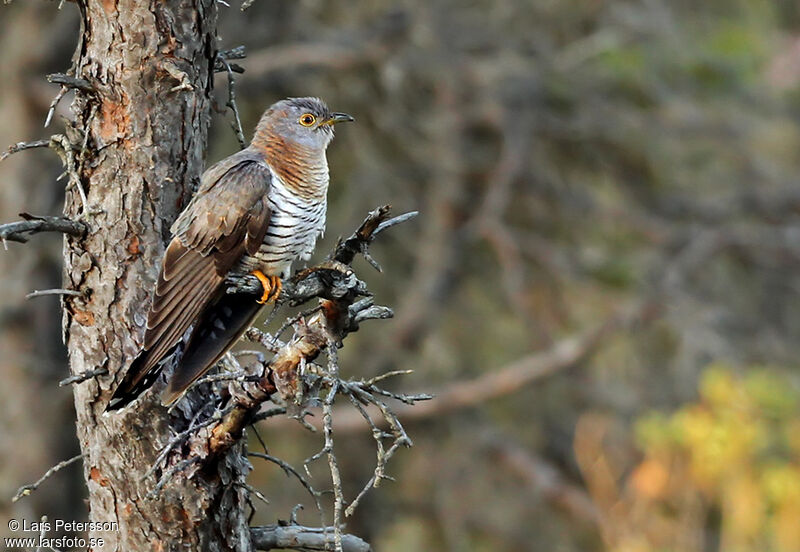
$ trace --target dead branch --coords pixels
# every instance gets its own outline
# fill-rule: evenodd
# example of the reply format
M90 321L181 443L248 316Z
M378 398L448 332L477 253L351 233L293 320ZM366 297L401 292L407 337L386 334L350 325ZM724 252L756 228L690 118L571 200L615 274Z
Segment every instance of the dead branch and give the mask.
M215 60L214 69L215 73L227 72L229 67L234 73L244 73L244 68L234 63L226 63L224 62L236 59L243 59L247 57L245 46L241 45L240 46L225 50L219 51Z
M11 155L18 152L29 149L46 147L50 147L50 139L45 140L40 140L28 142L19 142L8 147L7 150L0 154L0 161L2 161Z
M104 367L86 371L82 373L74 375L64 379L59 382L59 387L63 387L67 385L81 383L96 376L101 375L105 375L108 373L108 369Z
M37 489L45 481L60 470L74 463L83 458L82 453L69 459L63 461L49 468L42 477L34 483L32 484L25 485L19 488L14 496L11 500L15 502L21 498L29 495Z
M333 531L333 527L321 528L314 528L297 525L283 525L278 524L250 528L252 543L255 549L265 551L276 549L284 549L308 551L321 551L330 550L328 537ZM342 534L341 548L343 552L371 552L372 548L368 543L353 535L347 534Z
M228 411L218 412L215 411L209 418L202 422L196 422L205 409L201 409L196 412L187 429L178 433L172 437L168 443L163 447L155 461L144 475L143 479L147 478L158 470L162 463L167 457L173 449L182 444L194 434L206 427L221 419Z
M419 213L414 211L389 219L390 206L383 206L371 212L359 228L345 240L339 240L334 250L328 257L327 261L316 267L302 271L289 280L283 283L283 288L277 303L297 306L317 297L333 300L342 298L348 295L363 296L367 293L366 285L355 277L354 273L347 269L358 254L362 255L380 272L380 268L369 253L369 246L378 235L385 230L416 217ZM228 293L246 293L260 296L262 289L260 281L252 276L229 281Z
M369 253L369 245L384 230L414 217L416 212L390 218L390 206L385 206L370 212L357 230L346 239L339 241L331 254L321 265L302 271L284 283L280 301L296 306L318 297L320 305L293 318L294 336L286 342L257 328L249 328L244 336L275 354L267 363L262 355L256 353L256 363L240 364L232 354L224 358L233 366L225 373L204 379L205 383L226 382L229 397L225 410L217 412L205 421L197 424L200 413L196 413L188 429L174 436L161 452L145 477L162 468L163 472L148 497L157 496L168 482L178 475L189 477L199 464L218 459L239 441L246 427L265 417L285 413L305 424L306 406L325 397L323 423L325 442L322 450L305 461L305 466L323 457L327 458L333 483L334 513L330 529L301 529L320 541L297 537L299 550L369 550L369 545L342 533L342 517L351 514L367 491L386 479L386 464L399 448L413 445L398 418L383 401L383 396L398 399L408 404L431 398L427 395L405 396L382 389L376 385L383 377L365 381L346 381L339 378L337 350L344 338L366 320L390 318L393 314L390 308L375 304L364 283L357 279L349 265L361 254L376 268L381 269ZM370 421L377 446L377 465L371 478L349 506L345 502L333 441L333 404L337 395L345 395L362 415L369 420L364 407L375 406L391 431L381 431ZM289 474L294 475L312 495L321 511L320 492L314 490L296 469L266 453L248 453L276 463ZM228 293L260 294L260 283L250 276L229 281ZM171 452L191 438L186 449L203 452L186 458L178 452L168 461ZM284 405L258 416L262 403L270 399ZM327 366L313 363L321 352L327 352ZM275 546L270 539L257 548L270 549ZM257 494L256 490L247 487L248 494ZM384 447L384 440L390 440L391 446ZM298 531L293 524L287 530Z
M83 296L87 295L86 292L66 289L55 289L35 290L25 295L25 299L30 299L38 297L55 295L66 296Z
M170 482L175 477L194 465L199 464L202 460L202 458L195 456L183 460L172 466L166 471L158 481L156 485L146 496L147 499L153 499L157 497L166 484Z
M317 267L303 271L285 283L281 296L285 302L294 305L301 304L317 297L323 298L322 309L309 318L296 324L295 338L280 348L264 371L264 375L259 382L241 385L239 390L234 392L234 410L212 429L209 452L213 455L221 453L235 442L261 404L277 391L284 400L295 403L303 391L299 381L299 369L312 361L331 343L339 343L350 332L357 330L360 322L372 318L385 318L391 316L391 309L376 306L369 301L355 301L366 293L366 286L356 278L349 266L358 254L369 256L369 245L381 231L416 215L411 213L390 220L390 206L384 206L371 212L357 230L348 238L339 242L326 262ZM238 282L232 282L228 292L260 294L260 283L249 275Z
M96 91L94 86L88 80L62 73L54 73L46 76L47 81L54 84L59 84L67 88L75 89L87 93L95 93Z
M0 225L0 241L2 241L5 249L7 249L7 241L13 241L21 243L26 243L29 239L25 236L42 232L59 232L78 237L84 235L87 230L87 225L79 221L76 221L62 217L46 216L36 216L25 213L19 213L24 220L22 221Z
M551 503L576 518L594 525L599 521L600 514L585 490L565 480L557 467L526 450L507 436L499 436L494 433L485 437L483 441L489 452L497 457L500 463L510 471L519 480L531 488L535 493L540 494Z
M260 458L275 464L281 468L287 476L296 478L306 490L307 490L314 500L317 508L321 511L321 506L319 502L319 498L322 493L315 490L308 480L299 473L293 466L282 460L267 453L248 451L247 456Z
M226 105L233 112L233 120L231 124L240 146L243 150L246 146L246 144L243 132L238 108L236 102L236 95L234 73L233 65L229 63L227 55L237 55L245 58L244 47L240 45L241 50L237 49L218 53L215 63L215 68L218 63L222 65L227 74L228 92L228 97Z
M453 384L429 393L437 399L414 407L399 396L394 397L404 403L393 407L393 414L406 422L423 420L482 404L489 400L511 394L535 382L576 365L590 357L600 344L610 335L622 328L627 328L656 314L659 305L649 301L619 311L592 330L562 340L546 351L533 353L497 370L490 370L484 375L468 381ZM336 410L334 416L338 433L348 433L362 431L364 426L363 416L354 410L341 408ZM407 396L421 401L427 394ZM370 415L380 413L374 407L368 411ZM380 420L380 424L386 424L385 420ZM286 421L278 421L286 425Z

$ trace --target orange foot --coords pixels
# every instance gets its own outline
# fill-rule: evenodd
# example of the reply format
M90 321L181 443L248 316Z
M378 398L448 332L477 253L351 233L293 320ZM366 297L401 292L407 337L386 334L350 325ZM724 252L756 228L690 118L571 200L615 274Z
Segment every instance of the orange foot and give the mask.
M281 292L282 286L280 278L276 276L267 276L259 270L252 271L252 274L259 279L263 287L263 294L257 303L264 304L270 301L276 301Z

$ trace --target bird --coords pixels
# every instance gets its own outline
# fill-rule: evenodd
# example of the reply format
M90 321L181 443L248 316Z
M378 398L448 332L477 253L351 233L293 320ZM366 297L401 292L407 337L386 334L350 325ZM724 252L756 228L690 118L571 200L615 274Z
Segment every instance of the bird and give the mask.
M106 413L122 409L151 387L161 373L166 360L175 352L180 357L161 399L164 406L173 404L190 385L208 371L234 345L265 304L276 300L281 291L281 278L287 278L295 261L309 259L317 240L325 230L329 174L326 151L333 138L335 124L355 120L349 113L331 112L321 99L312 97L282 99L269 107L260 118L249 146L214 164L203 173L199 188L171 228L172 236L163 256L148 315L142 348L130 364L106 407ZM228 277L241 277L250 274L256 276L263 286L261 298L254 299L252 295L225 293L225 282Z

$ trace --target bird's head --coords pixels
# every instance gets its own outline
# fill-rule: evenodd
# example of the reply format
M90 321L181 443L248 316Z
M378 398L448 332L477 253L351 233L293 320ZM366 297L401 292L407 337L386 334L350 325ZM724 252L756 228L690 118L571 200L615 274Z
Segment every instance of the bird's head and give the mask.
M354 121L353 117L345 113L331 112L323 101L318 98L310 97L290 98L274 103L263 115L256 131L256 138L261 137L268 139L279 138L283 141L314 150L319 149L324 151L334 136L334 125L341 122Z

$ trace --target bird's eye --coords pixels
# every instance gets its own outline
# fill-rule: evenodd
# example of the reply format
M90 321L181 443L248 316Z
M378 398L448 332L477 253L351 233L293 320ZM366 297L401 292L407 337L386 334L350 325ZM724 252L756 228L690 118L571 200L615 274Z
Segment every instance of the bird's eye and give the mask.
M300 124L307 127L311 126L316 122L316 118L313 114L309 113L305 113L307 114L302 115L299 120Z

